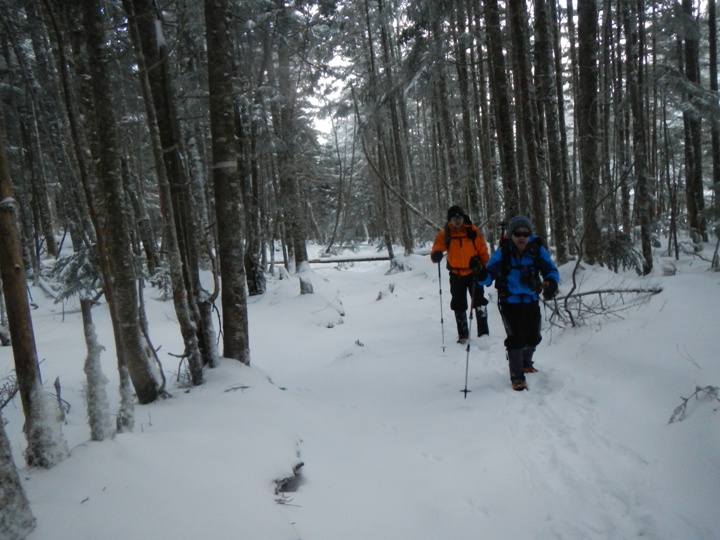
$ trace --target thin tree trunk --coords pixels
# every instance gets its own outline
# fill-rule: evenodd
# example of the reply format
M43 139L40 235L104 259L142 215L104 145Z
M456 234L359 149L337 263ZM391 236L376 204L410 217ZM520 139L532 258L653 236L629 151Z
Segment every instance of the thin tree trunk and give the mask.
M708 241L706 222L704 215L704 203L702 161L702 120L698 111L683 111L686 136L686 201L688 213L688 223L692 233L696 235L698 240ZM698 40L691 31L686 31L684 39L685 74L689 82L700 86L699 49ZM682 9L687 18L695 24L694 6L693 0L682 0Z
M109 412L109 405L106 391L107 379L103 373L100 356L104 347L98 343L91 311L94 302L88 298L82 298L80 302L87 353L84 366L87 381L86 396L88 418L91 434L91 441L102 441L113 436Z
M17 380L25 417L25 433L28 445L25 454L28 465L49 468L58 463L69 454L62 433L62 428L44 394L27 292L25 269L22 258L22 245L18 222L19 208L13 195L5 148L4 123L0 117L0 277L2 284Z
M708 14L709 70L710 88L716 96L718 93L718 64L717 41L717 29L716 0L708 0ZM715 118L712 122L712 137L711 148L713 169L712 173L714 196L715 216L720 215L720 122Z
M647 275L652 271L653 261L651 239L651 222L650 218L651 204L649 189L649 179L647 173L647 138L644 107L641 96L642 81L637 77L642 68L642 53L637 50L638 44L638 32L642 32L642 1L637 13L631 14L629 2L626 0L622 3L625 32L627 75L627 87L629 92L633 119L634 165L637 182L636 204L641 230L641 242L644 261L643 266L643 275ZM631 20L633 16L639 18L637 28L633 24Z
M514 134L510 104L510 97L503 48L502 31L500 25L499 8L497 0L483 0L484 12L487 29L488 54L490 66L490 79L491 99L497 132L499 154L501 166L505 209L505 214L508 218L520 212L519 196L516 161L513 146Z
M544 103L545 122L547 135L548 153L549 191L552 204L551 223L552 239L555 246L555 260L560 264L567 262L569 258L567 245L566 212L563 179L563 151L561 147L558 102L555 92L556 85L555 77L562 75L555 73L553 65L552 32L552 26L556 22L551 18L547 0L536 0L536 20L537 34L536 47L538 91L538 99Z
M508 4L513 50L518 68L517 77L518 89L521 101L518 107L518 122L522 127L520 133L524 140L527 154L528 174L528 180L531 196L531 213L536 232L544 239L547 235L544 188L546 181L545 175L540 166L537 142L540 138L536 136L538 115L535 103L536 96L531 84L530 62L528 57L527 14L524 0L509 0Z
M103 145L97 145L96 168L104 211L101 215L101 229L112 231L113 241L108 243L107 253L115 289L116 309L126 356L126 365L139 401L143 404L155 401L161 393L161 384L156 371L149 345L142 333L139 317L139 300L137 288L138 283L134 268L129 226L125 217L127 200L124 194L115 123L111 101L107 98L112 95L107 65L106 42L101 6L93 0L88 0L84 4L84 26L87 42L90 82L97 135L102 134Z
M198 385L203 382L203 361L199 343L199 334L197 320L199 313L197 308L193 309L192 301L189 295L183 275L183 266L176 226L175 210L172 203L172 193L163 156L161 140L144 55L137 54L139 74L153 153L160 196L160 204L163 217L163 235L166 255L169 267L172 286L173 302L185 348L183 355L187 358L190 375L193 384ZM131 35L138 51L140 40L132 3L128 1L124 3L129 15ZM215 355L210 355L210 366L215 365Z
M192 311L192 321L196 326L198 345L203 357L203 364L215 365L217 361L214 345L215 333L212 326L208 327L211 297L203 288L199 276L199 238L203 233L200 229L191 184L184 164L185 156L185 147L180 127L168 55L168 47L163 31L161 13L151 0L130 0L132 7L126 1L126 11L134 15L138 29L139 51L143 56L147 72L170 193L179 251L182 259L182 268L188 304ZM190 366L195 378L199 375L197 366ZM185 333L189 328L180 328ZM192 355L193 351L189 348L188 353ZM165 219L172 218L166 215Z

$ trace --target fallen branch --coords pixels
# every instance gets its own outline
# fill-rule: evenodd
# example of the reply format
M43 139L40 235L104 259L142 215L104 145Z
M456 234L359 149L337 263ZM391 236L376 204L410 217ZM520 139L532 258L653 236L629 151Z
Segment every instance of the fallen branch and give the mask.
M310 263L340 263L363 262L386 261L391 259L387 256L378 256L376 257L366 257L350 258L336 259L326 258L314 259L307 261Z
M720 391L719 387L709 385L705 387L696 386L695 392L686 398L681 396L682 403L675 408L667 424L669 424L686 419L686 411L688 402L694 397L698 400L702 397L701 393L708 397L712 401L716 401L720 402L720 398L718 395ZM716 407L714 411L719 410Z
M592 295L613 294L623 294L627 293L640 294L657 294L663 291L662 287L651 287L649 288L641 288L619 289L600 289L589 291L573 293L566 296L560 297L557 299L566 298L575 298Z

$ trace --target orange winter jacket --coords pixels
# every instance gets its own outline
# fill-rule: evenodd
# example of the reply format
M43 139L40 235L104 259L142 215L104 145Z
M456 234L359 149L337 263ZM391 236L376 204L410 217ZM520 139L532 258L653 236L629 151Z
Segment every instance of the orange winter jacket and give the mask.
M489 257L487 245L482 235L475 225L466 223L456 230L449 222L445 228L438 233L431 251L438 251L447 252L447 266L449 271L462 276L471 274L469 267L470 258L477 255L483 265L487 264ZM473 240L467 235L471 230L470 236L474 236Z

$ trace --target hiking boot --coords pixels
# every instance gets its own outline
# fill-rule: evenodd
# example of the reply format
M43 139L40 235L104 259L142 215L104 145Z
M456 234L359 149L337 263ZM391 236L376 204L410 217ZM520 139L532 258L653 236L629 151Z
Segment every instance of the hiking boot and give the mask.
M535 347L525 347L522 351L523 369L524 373L534 373L538 371L533 366L533 356L535 351Z
M513 382L512 385L513 390L518 391L522 391L527 389L527 385L525 381L516 381L518 382Z
M468 336L464 336L463 338L462 336L458 338L457 343L462 344L466 344L468 340Z

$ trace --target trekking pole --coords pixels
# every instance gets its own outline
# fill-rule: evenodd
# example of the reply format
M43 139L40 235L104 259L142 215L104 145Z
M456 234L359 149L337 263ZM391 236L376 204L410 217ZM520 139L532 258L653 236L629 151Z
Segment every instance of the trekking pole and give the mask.
M474 274L472 277L473 281L471 287L471 299L470 312L468 326L468 338L466 346L466 363L465 382L465 386L463 390L460 391L464 393L464 397L466 400L468 394L472 390L468 390L467 386L468 380L469 362L470 346L470 333L471 333L475 301L474 298L475 287L474 280Z
M468 381L469 361L470 342L468 338L468 341L466 349L467 353L466 360L465 385L464 389L460 391L464 393L464 398L466 399L468 393L472 391L467 389L467 385Z
M441 317L440 324L441 322L442 345L442 349L445 353L446 345L445 347L444 330L443 307L441 277L441 271L440 260L437 264L438 268L438 282L439 286L440 306L440 313Z

